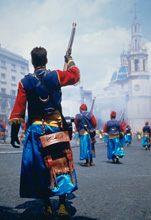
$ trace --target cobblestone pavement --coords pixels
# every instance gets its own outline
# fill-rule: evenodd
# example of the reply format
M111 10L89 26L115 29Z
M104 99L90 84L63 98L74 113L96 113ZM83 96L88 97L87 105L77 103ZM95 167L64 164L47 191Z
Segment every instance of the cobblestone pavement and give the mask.
M151 220L151 151L147 151L141 146L141 142L134 139L131 145L125 148L125 157L120 159L120 164L112 164L107 158L107 149L104 143L98 140L96 147L96 157L94 160L95 166L87 167L82 167L81 164L86 161L79 161L79 148L76 142L72 140L72 146L78 183L78 190L67 196L67 208L71 215L73 220ZM19 189L20 173L22 153L22 147L19 149L14 149L8 144L0 144L0 220L40 220L44 219L43 215L41 214L44 208L41 200L29 199L23 199L19 197ZM58 197L52 197L51 200L53 206L53 210L56 216L58 205Z

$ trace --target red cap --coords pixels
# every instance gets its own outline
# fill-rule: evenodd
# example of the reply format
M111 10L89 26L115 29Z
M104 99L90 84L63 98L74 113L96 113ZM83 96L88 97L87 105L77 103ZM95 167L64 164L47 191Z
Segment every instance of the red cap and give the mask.
M149 123L150 122L146 122L145 125L148 125Z
M85 104L81 104L80 108L83 110L87 110L87 105Z
M112 111L110 115L114 117L116 117L116 112L114 111Z
M129 127L128 123L126 126L127 127Z

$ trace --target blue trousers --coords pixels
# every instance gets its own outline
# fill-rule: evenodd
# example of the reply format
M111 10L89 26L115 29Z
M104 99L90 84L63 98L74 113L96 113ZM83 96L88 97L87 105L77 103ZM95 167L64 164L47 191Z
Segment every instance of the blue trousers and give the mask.
M80 135L80 160L89 159L90 159L90 156L91 154L94 158L94 155L92 155L92 151L91 139L89 134L83 134L85 135Z
M124 155L125 156L124 150L121 148L121 146L119 138L115 138L111 139L109 137L108 141L107 150L107 158L109 159L113 159L117 157L115 156L119 156L121 159Z
M20 196L24 198L42 198L46 195L50 197L53 196L67 194L72 192L77 189L77 183L75 169L73 173L73 174L75 182L75 186L72 182L69 173L64 174L60 175L57 176L58 188L55 184L55 180L54 183L55 186L54 189L51 189L50 184L50 175L49 170L45 167L42 156L41 152L42 148L39 136L43 134L42 124L33 124L27 129L24 146L23 150L22 161L21 169L20 186ZM51 127L47 125L45 127L46 133L50 133L59 132L60 130L59 128Z

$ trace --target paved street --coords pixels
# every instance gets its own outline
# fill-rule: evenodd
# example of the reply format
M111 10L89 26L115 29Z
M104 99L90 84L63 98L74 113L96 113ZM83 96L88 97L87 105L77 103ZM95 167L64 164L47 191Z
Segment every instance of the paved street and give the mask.
M97 156L94 160L95 166L91 167L81 167L82 161L79 160L79 147L77 146L75 141L72 141L72 146L79 189L67 197L67 208L71 215L73 220L151 220L151 151L145 151L140 142L134 139L131 146L125 148L125 157L121 159L119 164L113 164L107 159L106 154L107 150L105 144L99 141L96 145L96 152ZM19 196L19 188L20 172L22 152L22 147L19 149L14 149L8 144L0 144L0 219L15 220L42 219L41 214L44 208L41 200L29 199L21 199ZM58 205L58 197L52 197L51 201L53 205L54 213Z

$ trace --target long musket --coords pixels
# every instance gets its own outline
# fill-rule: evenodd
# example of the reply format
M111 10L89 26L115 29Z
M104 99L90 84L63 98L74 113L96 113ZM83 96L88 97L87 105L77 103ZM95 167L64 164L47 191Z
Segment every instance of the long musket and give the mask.
M66 53L67 56L71 55L73 41L74 39L76 27L76 23L73 23L72 25L72 29L69 42ZM67 63L65 62L63 70L65 70L63 71L67 70Z
M93 112L94 104L96 97L94 97L92 101L91 112L90 110L91 114Z
M124 117L125 109L123 109L120 117L120 122L124 122Z
M95 149L95 145L94 145L96 141L95 137L96 135L96 131L94 128L90 130L90 135L92 142L92 154L96 155ZM94 104L96 97L94 97L92 101L91 112L90 110L91 114L93 112Z

